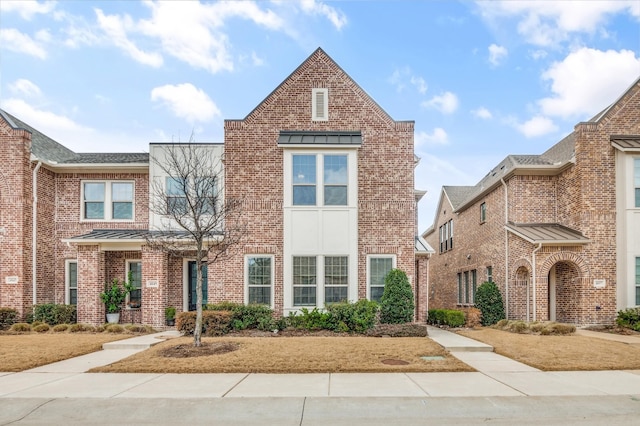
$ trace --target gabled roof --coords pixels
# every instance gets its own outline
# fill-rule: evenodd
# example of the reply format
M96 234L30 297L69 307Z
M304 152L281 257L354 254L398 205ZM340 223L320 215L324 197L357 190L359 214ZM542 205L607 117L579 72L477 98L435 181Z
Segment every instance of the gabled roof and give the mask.
M580 245L589 243L591 241L580 232L556 223L538 224L517 224L510 222L504 227L510 232L534 244L551 245Z
M454 210L455 210L471 195L475 192L476 188L475 186L443 186L443 191L446 195L450 202Z

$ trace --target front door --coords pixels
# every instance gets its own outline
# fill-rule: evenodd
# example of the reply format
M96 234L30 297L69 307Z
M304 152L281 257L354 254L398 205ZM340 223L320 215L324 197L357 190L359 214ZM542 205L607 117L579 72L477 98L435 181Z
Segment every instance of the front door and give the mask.
M195 261L188 261L188 311L195 311L197 306L196 279L197 281L197 267ZM207 266L208 265L204 264L202 270L202 287L203 305L206 304L208 299L207 294Z

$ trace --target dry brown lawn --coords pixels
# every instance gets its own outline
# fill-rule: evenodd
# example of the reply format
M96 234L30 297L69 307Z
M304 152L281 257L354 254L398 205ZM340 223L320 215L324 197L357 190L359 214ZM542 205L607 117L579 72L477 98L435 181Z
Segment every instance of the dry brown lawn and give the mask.
M556 336L552 335L547 336L527 334L518 334L490 328L480 328L482 329L464 330L458 331L459 334L475 339L493 346L496 353L506 356L515 360L545 371L612 370L640 369L640 347L622 343L595 338L575 335Z
M193 346L193 337L171 339L156 345L150 349L108 366L94 368L91 372L210 373L316 373L339 372L400 372L475 371L446 352L439 345L426 337L398 338L351 337L238 337L226 336L213 338L203 338L203 343L210 345L209 353L216 347L225 349L209 355L181 358L176 357L174 348L178 345ZM441 360L423 360L424 356L441 356ZM168 351L172 352L171 356L163 355ZM230 346L237 349L228 351Z
M124 334L58 334L35 334L0 334L0 371L7 372L17 372L97 351L101 349L103 343L128 338L133 336Z

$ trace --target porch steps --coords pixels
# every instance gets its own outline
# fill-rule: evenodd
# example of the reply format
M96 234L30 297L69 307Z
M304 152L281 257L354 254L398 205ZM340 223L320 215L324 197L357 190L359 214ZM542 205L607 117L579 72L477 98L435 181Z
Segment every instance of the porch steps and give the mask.
M162 332L130 338L118 341L110 342L103 344L103 350L122 349L127 349L142 350L147 349L165 340L172 338L181 336L181 334L174 330L169 330Z

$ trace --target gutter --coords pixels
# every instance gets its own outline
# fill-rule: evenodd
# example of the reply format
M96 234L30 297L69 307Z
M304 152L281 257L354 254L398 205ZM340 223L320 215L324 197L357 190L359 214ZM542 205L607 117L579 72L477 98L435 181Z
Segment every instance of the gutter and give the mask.
M501 182L504 188L504 194L505 204L504 209L505 221L505 233L504 237L505 251L505 314L507 320L509 317L509 256L508 235L508 231L506 228L507 223L508 225L508 187L506 183L502 177Z
M37 261L36 257L37 253L37 212L38 198L37 175L39 170L42 165L42 161L39 161L33 171L33 193L32 216L32 292L33 300L32 298L33 305L37 305Z
M542 248L542 243L539 243L537 247L533 250L532 255L533 280L533 321L535 322L537 317L537 313L536 290L537 285L536 280L536 252Z

